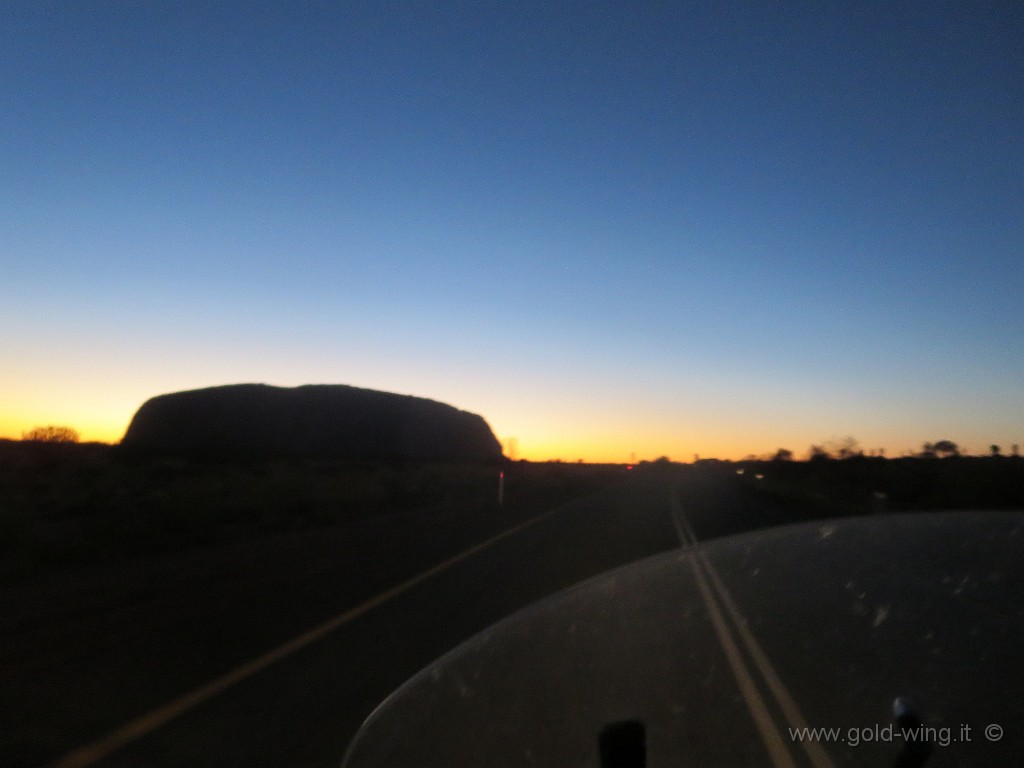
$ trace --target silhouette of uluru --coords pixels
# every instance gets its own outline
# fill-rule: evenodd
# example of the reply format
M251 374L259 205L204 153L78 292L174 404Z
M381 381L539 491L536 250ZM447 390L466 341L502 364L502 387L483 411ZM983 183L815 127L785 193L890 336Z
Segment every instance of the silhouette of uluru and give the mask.
M167 394L148 399L136 412L120 444L126 452L214 459L298 457L368 460L493 462L502 459L500 444L482 417L433 400L343 385L309 385L287 388L258 384L235 384Z

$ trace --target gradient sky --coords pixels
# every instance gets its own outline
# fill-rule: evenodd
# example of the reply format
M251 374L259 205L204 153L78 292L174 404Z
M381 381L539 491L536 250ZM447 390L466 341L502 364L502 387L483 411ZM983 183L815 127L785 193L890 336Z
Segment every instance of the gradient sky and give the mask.
M117 441L138 405L155 394L226 383L343 383L429 397L484 415L500 438L517 437L519 457L626 461L636 458L739 457L852 437L894 455L946 437L977 453L1024 441L1024 6L1017 2L735 2L474 2L78 3L15 0L0 9L0 437L50 423L72 425L87 439Z

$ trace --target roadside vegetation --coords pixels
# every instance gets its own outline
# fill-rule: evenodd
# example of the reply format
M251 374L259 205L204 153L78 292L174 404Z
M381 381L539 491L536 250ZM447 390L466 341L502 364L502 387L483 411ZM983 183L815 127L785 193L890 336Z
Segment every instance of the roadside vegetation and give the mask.
M987 455L977 456L964 455L955 441L943 440L924 444L920 452L889 460L879 451L866 454L849 438L838 447L811 446L804 461L794 461L792 452L781 448L770 457L750 458L735 464L734 468L745 491L761 497L811 508L830 515L909 511L972 510L1024 510L1024 461L1015 445L1010 455L1004 455L999 446L992 445Z
M517 462L503 465L358 462L291 459L242 462L204 462L175 459L137 459L107 444L28 439L21 441L0 440L0 578L63 564L102 561L194 547L221 546L229 542L318 526L341 525L375 515L495 510L498 505L499 471L504 471L503 508L510 512L547 507L590 493L622 474L621 468Z
M47 426L25 434L22 441L0 440L0 580L65 565L102 562L199 547L214 547L295 530L347 524L373 516L398 514L483 513L499 508L499 471L503 510L533 514L590 493L632 474L693 472L706 477L733 477L731 484L752 499L806 515L833 516L921 510L1024 510L1024 461L1015 445L1007 455L996 445L985 456L967 456L949 439L924 444L920 452L891 460L878 450L865 454L851 438L834 445L812 446L801 461L786 449L736 462L705 459L683 466L664 458L639 462L631 474L623 466L554 462L507 461L496 465L444 463L396 463L287 459L220 462L134 456L113 445L79 442L74 429Z

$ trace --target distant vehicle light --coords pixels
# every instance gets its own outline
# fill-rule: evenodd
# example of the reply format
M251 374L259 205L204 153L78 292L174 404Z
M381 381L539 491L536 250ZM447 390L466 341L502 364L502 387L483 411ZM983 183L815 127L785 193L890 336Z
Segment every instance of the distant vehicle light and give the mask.
M763 480L764 479L764 475L759 473L757 474L755 474L755 479L759 480Z
M736 474L738 475L742 475L745 473L745 469L741 468L736 470Z
M635 467L631 464L630 464L626 466L627 471L628 470L631 470Z

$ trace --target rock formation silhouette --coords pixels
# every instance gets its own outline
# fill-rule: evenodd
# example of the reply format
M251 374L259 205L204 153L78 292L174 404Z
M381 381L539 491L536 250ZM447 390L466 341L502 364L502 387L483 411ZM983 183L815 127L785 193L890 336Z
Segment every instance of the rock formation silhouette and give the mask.
M182 456L193 459L239 459L297 457L364 460L496 462L502 457L500 444L482 417L433 400L343 385L309 385L287 388L258 384L237 384L166 394L149 399L136 412L121 443L123 451L138 454Z

